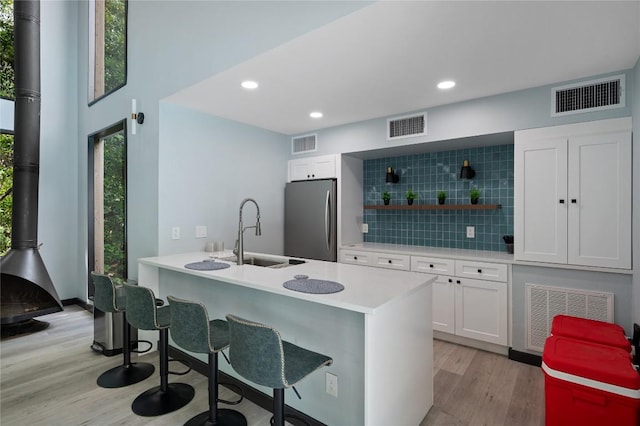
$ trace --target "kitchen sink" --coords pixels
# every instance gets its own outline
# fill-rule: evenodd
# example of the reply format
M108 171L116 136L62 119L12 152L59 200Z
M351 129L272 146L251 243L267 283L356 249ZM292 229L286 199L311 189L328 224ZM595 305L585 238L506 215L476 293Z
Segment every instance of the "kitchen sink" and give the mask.
M250 265L270 268L275 269L287 267L293 265L305 263L305 261L296 259L279 259L277 260L268 258L252 256L248 256L244 258L244 264L248 264ZM231 262L237 262L237 258L234 254L234 256L221 257L219 260Z

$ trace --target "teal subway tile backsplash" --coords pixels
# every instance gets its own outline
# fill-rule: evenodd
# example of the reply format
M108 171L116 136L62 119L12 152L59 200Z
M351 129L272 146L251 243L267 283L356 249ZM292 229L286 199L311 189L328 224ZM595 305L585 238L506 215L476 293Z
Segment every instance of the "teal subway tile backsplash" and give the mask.
M381 192L388 191L391 195L391 204L406 204L406 191L411 190L419 195L413 204L437 204L437 193L442 190L448 194L445 204L469 204L469 189L478 188L481 192L479 204L501 204L501 209L494 210L364 210L364 223L368 223L368 233L364 235L364 242L372 242L435 247L501 251L506 250L501 236L513 234L513 186L514 156L513 145L494 146L396 157L389 157L364 161L364 205L383 204ZM464 160L469 160L471 167L477 172L472 180L458 178ZM391 166L400 177L399 184L385 183L386 168ZM466 226L475 226L475 238L466 238Z

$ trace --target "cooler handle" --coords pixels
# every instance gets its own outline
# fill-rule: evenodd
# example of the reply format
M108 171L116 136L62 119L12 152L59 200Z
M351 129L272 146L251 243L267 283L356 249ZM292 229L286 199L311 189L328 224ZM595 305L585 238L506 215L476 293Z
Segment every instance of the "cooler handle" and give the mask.
M592 404L603 406L607 405L607 398L603 396L590 393L575 389L573 389L572 392L573 399L582 400Z

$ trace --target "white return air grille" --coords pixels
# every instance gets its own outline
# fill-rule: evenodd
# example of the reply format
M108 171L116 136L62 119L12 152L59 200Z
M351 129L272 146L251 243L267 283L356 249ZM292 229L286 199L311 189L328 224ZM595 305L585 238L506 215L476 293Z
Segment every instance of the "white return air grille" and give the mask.
M420 114L409 116L398 117L387 120L387 137L389 140L423 135L427 135L426 117L426 113L420 113Z
M313 152L317 150L317 134L310 134L308 135L298 136L292 138L292 154L297 154L304 153Z
M552 116L560 116L623 107L625 106L625 90L624 88L625 78L624 74L616 76L569 85L552 88Z
M587 291L531 284L525 284L526 295L525 300L527 311L527 349L542 352L546 338L550 335L552 321L555 316L561 314L609 322L613 322L613 301L614 295L611 293Z

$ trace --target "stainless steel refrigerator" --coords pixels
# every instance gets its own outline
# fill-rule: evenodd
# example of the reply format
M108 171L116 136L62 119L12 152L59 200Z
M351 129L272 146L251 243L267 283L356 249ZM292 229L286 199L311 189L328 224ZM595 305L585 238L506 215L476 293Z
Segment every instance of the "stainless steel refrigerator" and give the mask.
M337 258L337 185L335 179L299 181L287 183L285 190L285 242L284 247L285 255L289 256L336 262Z

